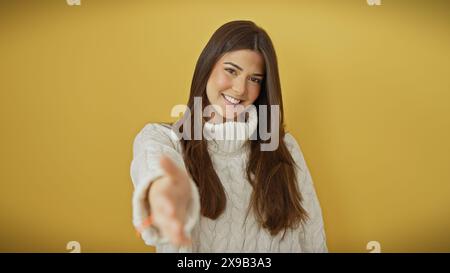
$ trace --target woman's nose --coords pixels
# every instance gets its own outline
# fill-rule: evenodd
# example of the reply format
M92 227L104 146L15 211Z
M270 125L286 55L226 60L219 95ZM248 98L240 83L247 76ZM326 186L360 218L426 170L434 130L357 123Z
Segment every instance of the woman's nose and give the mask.
M245 94L246 88L246 79L244 78L240 78L242 79L235 79L233 86L233 89L235 93L241 97Z

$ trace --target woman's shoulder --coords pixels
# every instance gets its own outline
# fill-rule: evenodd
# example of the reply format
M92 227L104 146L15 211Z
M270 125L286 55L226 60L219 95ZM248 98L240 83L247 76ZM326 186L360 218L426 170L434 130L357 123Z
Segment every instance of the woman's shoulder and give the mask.
M177 136L173 130L172 129L172 125L169 123L159 123L153 122L155 123L149 123L145 124L141 130L137 133L136 139L141 139L145 141L148 140L161 142L165 142L169 141L173 143L174 143L178 140Z
M294 136L291 134L292 133L286 132L284 136L284 141L289 151L291 151L291 152L296 149L300 150L300 148L298 143Z
M302 170L304 166L305 164L306 166L305 158L304 158L302 150L299 144L293 135L289 133L285 133L284 140L285 143L287 148L294 160L299 166Z
M167 133L171 131L172 127L173 126L169 123L155 122L149 122L144 125L141 131L142 132L150 132L154 131L158 132Z

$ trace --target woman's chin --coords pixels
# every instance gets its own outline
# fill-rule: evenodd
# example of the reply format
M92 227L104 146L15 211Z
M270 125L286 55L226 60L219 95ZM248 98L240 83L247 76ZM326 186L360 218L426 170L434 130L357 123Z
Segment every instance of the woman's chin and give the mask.
M221 123L224 121L233 121L242 113L245 108L245 106L240 104L236 107L232 105L222 104L220 105L216 105L215 109L214 118L210 119L215 123ZM220 106L220 110L218 107L216 106Z

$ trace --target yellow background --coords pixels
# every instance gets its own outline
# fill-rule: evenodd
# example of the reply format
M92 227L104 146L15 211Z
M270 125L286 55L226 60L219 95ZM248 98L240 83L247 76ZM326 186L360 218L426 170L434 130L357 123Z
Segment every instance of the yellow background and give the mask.
M382 1L382 6L369 6L365 0L341 1L107 1L82 1L80 6L68 6L65 0L49 1L2 1L0 5L0 251L66 252L66 243L73 240L81 242L81 252L144 252L153 250L136 237L131 221L131 201L132 187L129 171L132 154L132 141L139 130L148 122L171 121L170 112L173 105L186 103L195 63L202 49L214 31L225 22L238 19L249 19L266 29L273 40L278 54L288 129L300 143L313 177L323 210L330 252L367 252L366 243L379 240L382 252L450 251L450 15L450 5L445 1Z

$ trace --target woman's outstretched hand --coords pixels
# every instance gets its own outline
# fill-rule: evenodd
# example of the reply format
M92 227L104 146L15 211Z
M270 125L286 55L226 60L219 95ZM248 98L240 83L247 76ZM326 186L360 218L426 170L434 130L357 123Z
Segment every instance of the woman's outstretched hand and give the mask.
M188 175L185 171L177 167L175 163L167 157L163 156L160 161L161 166L166 174L152 182L148 194L152 218L155 226L162 232L163 236L168 237L173 244L178 246L191 244L191 240L185 235L184 226L186 219L188 205L191 199L191 188Z

